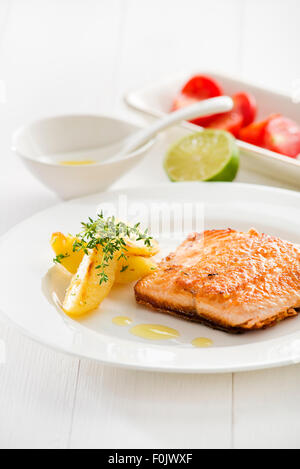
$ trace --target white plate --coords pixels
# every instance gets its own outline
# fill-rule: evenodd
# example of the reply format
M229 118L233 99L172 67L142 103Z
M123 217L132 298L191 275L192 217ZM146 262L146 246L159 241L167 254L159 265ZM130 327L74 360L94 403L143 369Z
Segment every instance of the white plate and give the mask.
M53 254L49 245L49 239L52 232L59 231L75 233L79 231L79 223L94 215L100 207L107 208L106 204L117 203L121 194L123 207L126 195L130 210L146 223L148 210L153 204L170 201L175 204L200 202L205 206L205 228L218 228L231 227L247 231L250 227L300 243L300 194L294 192L250 185L223 183L194 183L168 184L150 188L133 189L96 195L59 205L29 219L16 227L4 236L0 243L1 270L0 275L0 309L8 319L30 337L55 349L78 356L96 360L106 364L157 371L211 373L247 370L286 365L300 361L300 317L286 321L268 330L235 336L153 312L135 304L132 286L115 288L110 296L102 305L99 311L80 321L75 321L64 315L57 305L57 298L61 297L69 278L60 267L54 268L52 262ZM121 328L112 324L112 319L117 315L131 316L134 325L143 323L160 324L177 329L181 335L177 340L153 342L138 338L130 334L130 327ZM196 349L190 344L195 337L206 337L213 340L213 346L208 349ZM179 241L162 236L160 240L164 253L172 250ZM158 216L153 210L150 218L156 223ZM192 214L190 221L196 222Z
M217 81L221 83L225 94L232 95L241 91L247 91L251 93L256 97L258 105L258 112L257 120L262 119L273 113L280 113L294 120L300 124L300 108L299 103L293 102L292 97L257 86L249 82L209 71L197 71L199 73L214 77ZM254 170L268 176L288 183L300 188L300 161L267 150L238 140L238 145L242 152L243 162L247 165L250 170ZM195 73L188 75L184 75L172 77L168 79L129 93L125 97L127 104L133 108L151 116L160 117L170 111L173 101L185 82ZM187 123L184 125L192 131L198 131L199 127Z

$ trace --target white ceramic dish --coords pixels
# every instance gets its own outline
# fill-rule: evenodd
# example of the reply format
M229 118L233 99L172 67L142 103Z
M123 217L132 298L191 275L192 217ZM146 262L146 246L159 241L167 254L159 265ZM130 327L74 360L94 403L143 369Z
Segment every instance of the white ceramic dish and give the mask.
M121 120L104 116L74 115L50 118L35 122L16 131L13 137L13 150L22 160L26 166L40 181L64 199L68 199L86 195L105 190L140 161L153 144L153 139L139 149L127 155L113 161L108 160L118 153L122 147L122 140L140 129L138 126ZM61 162L82 160L82 149L87 150L85 160L95 161L95 164L87 165L62 165Z
M280 113L295 120L296 122L300 123L300 105L293 102L292 97L257 86L251 83L225 75L216 73L209 71L196 71L199 73L212 76L222 84L225 94L230 96L237 92L246 91L253 93L257 100L259 113L257 119L262 119L273 113ZM241 141L237 141L242 152L242 156L249 169L288 183L300 188L300 161L287 157ZM196 73L192 73L186 75L176 76L135 91L128 93L125 98L128 105L133 108L146 114L156 117L160 117L170 111L174 98L187 80ZM198 131L199 127L187 123L184 125L192 131Z
M127 206L147 225L150 204L170 201L175 204L203 202L205 210L205 228L221 228L230 226L237 229L246 230L252 227L300 243L300 194L295 192L242 184L210 183L196 183L168 184L151 188L133 189L96 195L61 204L29 219L13 229L2 238L0 244L1 269L0 274L0 309L8 320L32 338L55 349L77 356L96 360L105 364L149 370L170 372L207 373L228 372L282 366L300 361L300 317L286 321L268 330L235 336L153 312L135 304L132 286L116 287L97 312L79 321L75 321L64 315L57 305L70 278L60 267L52 267L53 254L49 245L50 234L57 230L76 233L79 228L79 223L109 204L116 204L120 195L127 196ZM180 334L179 339L157 343L138 338L130 334L129 327L120 328L111 323L116 315L125 315L131 317L134 325L143 323L160 324L177 329ZM206 337L213 340L213 347L206 349L192 348L191 341L197 337ZM159 240L164 254L173 249L180 242L162 235ZM160 216L154 211L151 219L155 224ZM190 214L190 223L195 217Z

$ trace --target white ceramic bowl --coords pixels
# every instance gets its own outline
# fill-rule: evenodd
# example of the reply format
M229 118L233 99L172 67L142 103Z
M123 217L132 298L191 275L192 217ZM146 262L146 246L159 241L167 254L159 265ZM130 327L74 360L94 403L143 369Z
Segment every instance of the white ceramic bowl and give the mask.
M13 137L13 150L22 160L31 173L48 187L64 199L69 199L105 190L141 160L153 144L154 140L149 142L141 148L125 157L111 161L108 158L118 154L122 146L122 141L132 133L139 130L138 126L125 121L105 116L81 115L74 115L49 118L37 121L16 131ZM61 163L65 162L82 161L97 161L93 164L75 165L66 165Z

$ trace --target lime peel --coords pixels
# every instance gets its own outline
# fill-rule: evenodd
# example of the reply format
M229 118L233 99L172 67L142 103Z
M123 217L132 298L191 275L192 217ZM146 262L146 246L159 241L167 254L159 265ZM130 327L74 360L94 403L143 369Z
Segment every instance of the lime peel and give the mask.
M171 181L175 182L192 181L234 181L239 168L239 151L234 138L231 134L225 131L209 129L205 130L186 136L171 146L166 155L164 163L164 167Z

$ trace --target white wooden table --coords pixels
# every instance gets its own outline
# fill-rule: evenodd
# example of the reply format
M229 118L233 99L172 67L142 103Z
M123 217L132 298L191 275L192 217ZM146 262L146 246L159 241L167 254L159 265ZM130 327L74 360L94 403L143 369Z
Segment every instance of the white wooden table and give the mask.
M11 132L17 126L32 119L59 113L84 112L114 114L133 117L121 100L125 91L176 72L187 72L199 68L216 68L294 93L300 81L299 44L300 4L297 0L173 0L23 0L0 0L0 235L18 222L40 210L60 201L30 176L10 151ZM6 344L6 363L0 366L0 447L7 448L152 448L209 448L300 447L300 366L257 372L211 376L180 376L119 370L65 356L42 347L21 336L13 329L0 323L0 337ZM146 161L118 184L148 183L143 169Z

